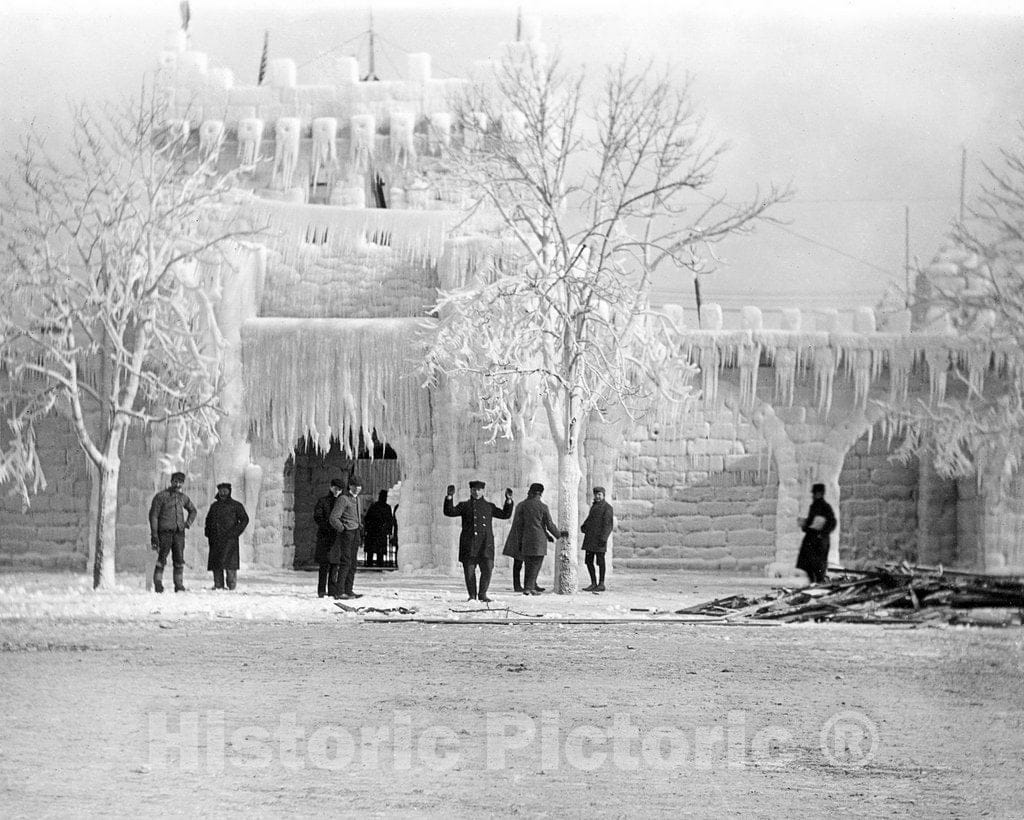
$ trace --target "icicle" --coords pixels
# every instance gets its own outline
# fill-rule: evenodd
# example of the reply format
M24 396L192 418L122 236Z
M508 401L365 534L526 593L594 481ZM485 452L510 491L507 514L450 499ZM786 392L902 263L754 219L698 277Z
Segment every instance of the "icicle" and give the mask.
M969 384L974 392L979 395L983 392L985 374L991 359L991 351L986 348L971 348L966 353L966 362Z
M412 263L435 264L445 250L445 240L456 215L446 211L394 211L387 209L344 208L331 205L313 205L277 202L272 200L256 199L247 204L254 223L267 229L269 245L287 265L294 267L304 253L319 248L324 254L333 255L355 251L365 255L375 241L378 246L382 260L393 264L395 255Z
M244 118L239 120L237 128L238 140L238 148L237 157L243 170L249 170L259 161L264 128L264 123L262 119L256 118Z
M816 380L816 394L819 410L827 415L831 408L833 393L834 376L838 366L837 351L831 347L818 347L813 350L812 359L812 365Z
M211 159L215 161L218 157L225 137L225 126L223 120L206 120L201 125L199 130L200 148L200 154L205 159Z
M872 351L867 349L846 351L843 358L851 363L855 392L855 403L862 409L866 408L868 396L872 379Z
M703 378L703 396L705 404L711 406L717 404L718 392L718 385L721 363L721 359L717 346L712 342L699 348L701 373Z
M429 117L428 142L428 150L435 155L441 154L449 148L451 143L452 115L446 112L435 112Z
M946 392L949 361L948 349L931 347L924 349L924 357L929 367L930 399L932 404L937 404L944 401Z
M889 399L891 403L901 403L907 400L909 385L909 378L915 357L914 350L903 346L898 346L890 350L889 357L890 387Z
M324 449L333 434L346 446L362 432L367 438L375 428L389 437L429 435L430 423L429 395L414 376L423 319L349 320L257 319L248 321L242 329L245 394L250 423L259 436L268 436L278 445L290 445L302 436L310 436Z
M736 358L740 371L740 400L743 407L748 408L752 406L755 399L762 348L760 343L753 340L756 334L763 329L763 316L759 308L752 306L744 306L741 311L742 329L751 333L751 344L741 344L736 350Z
M350 122L351 132L350 161L354 173L365 174L370 172L375 154L376 121L374 116L369 114L351 116Z
M737 347L737 361L740 372L740 402L744 408L752 407L755 399L761 353L761 347L758 343Z
M481 112L471 112L466 123L463 138L465 147L470 150L479 150L483 148L484 140L484 136L487 132L489 127L489 120L486 114Z
M311 180L313 187L323 181L329 188L333 186L334 178L338 168L337 149L336 143L337 137L337 119L333 117L320 117L313 120L312 125L312 167Z
M416 154L414 140L414 130L415 116L408 112L391 112L390 117L390 158L392 164L404 168L416 162Z
M492 237L484 235L476 235L451 238L445 242L443 254L438 264L439 287L443 290L461 289L482 269L493 256L497 241Z
M275 153L272 180L272 187L279 181L281 189L286 190L291 188L299 154L300 134L300 120L296 117L283 117L278 119L275 128Z
M792 406L795 389L797 355L796 351L785 348L774 350L771 354L775 369L775 403L783 402L788 406Z

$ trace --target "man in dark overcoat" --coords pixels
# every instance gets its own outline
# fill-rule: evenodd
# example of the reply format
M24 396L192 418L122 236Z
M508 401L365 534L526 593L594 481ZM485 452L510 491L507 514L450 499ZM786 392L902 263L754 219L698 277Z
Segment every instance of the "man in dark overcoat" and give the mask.
M561 534L552 521L549 509L541 498L545 487L539 483L532 483L529 489L527 498L516 508L511 527L502 553L514 559L513 571L515 587L519 587L518 565L525 565L525 577L522 584L522 592L526 595L536 595L545 591L536 584L549 543L554 541Z
M826 485L817 483L812 486L812 501L806 517L796 520L804 533L797 561L796 568L805 571L812 585L825 582L830 544L830 534L838 525L833 509L824 499Z
M605 591L605 577L606 569L605 556L607 549L607 542L612 532L614 520L613 508L605 499L605 487L595 486L593 490L593 502L586 518L581 527L584 538L582 549L586 555L585 561L591 583L584 591L599 592ZM599 580L595 571L595 562L599 571Z
M462 522L459 546L459 560L463 566L466 589L470 600L491 601L487 594L494 564L494 542L492 519L509 519L513 512L512 489L506 489L503 507L499 508L484 498L485 481L476 480L469 482L470 499L454 504L455 485L448 485L443 507L444 516L461 518ZM477 565L480 569L479 588L476 573Z
M184 472L173 472L170 478L170 486L153 497L149 512L152 549L158 553L153 576L154 592L163 593L163 573L169 553L173 563L173 576L175 592L185 592L183 577L184 564L185 531L190 528L197 515L197 509L182 489L186 478Z
M318 597L335 596L339 593L337 587L340 563L340 549L333 550L338 534L330 523L330 517L337 498L345 489L344 482L340 479L331 479L328 493L317 500L314 509L313 517L317 527L316 541L314 559L318 564ZM337 560L332 560L332 550L335 554Z
M249 524L249 518L242 503L231 497L232 485L226 482L217 484L217 498L210 506L205 521L205 534L209 544L208 570L213 573L214 589L235 590L239 563L239 537Z
M368 507L364 519L364 533L365 566L384 566L389 542L395 529L395 516L388 502L388 490L381 490L378 494L378 500Z

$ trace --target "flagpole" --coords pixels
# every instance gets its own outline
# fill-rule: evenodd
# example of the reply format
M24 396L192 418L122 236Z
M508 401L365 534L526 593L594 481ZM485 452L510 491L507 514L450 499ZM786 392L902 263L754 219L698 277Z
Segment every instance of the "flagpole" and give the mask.
M262 51L258 71L257 85L262 85L266 72L268 59L269 41L269 30L265 30Z

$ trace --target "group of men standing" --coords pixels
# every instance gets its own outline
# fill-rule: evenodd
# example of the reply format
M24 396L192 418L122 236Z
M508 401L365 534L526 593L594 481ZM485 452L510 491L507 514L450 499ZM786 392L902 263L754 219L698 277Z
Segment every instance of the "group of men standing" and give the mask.
M506 488L501 508L484 498L485 481L469 481L470 499L454 503L455 485L448 486L444 500L443 515L462 519L458 559L462 563L468 599L487 602L495 555L493 519L513 519L501 554L513 558L513 590L526 595L539 595L545 591L538 579L549 544L569 533L556 527L542 498L544 485L531 483L526 500L515 508L512 488ZM353 591L359 549L366 537L367 566L384 565L388 541L395 528L395 515L387 503L387 490L383 490L364 516L361 507L361 481L353 475L346 481L332 478L328 493L316 501L313 515L317 530L314 558L319 566L317 595L345 600L363 597ZM185 474L174 472L169 487L155 494L149 512L152 549L158 553L152 581L156 592L163 592L163 572L169 555L172 560L175 592L183 591L185 533L198 517L196 507L184 492ZM216 497L207 514L204 531L209 543L208 570L214 575L214 589L235 590L239 565L239 538L250 521L243 505L231 497L231 483L218 483ZM584 591L605 591L605 554L615 518L603 487L593 487L594 501L581 529L591 583Z
M364 516L359 495L362 488L360 480L354 476L345 481L332 478L328 493L316 501L313 515L317 530L314 559L319 565L317 595L322 598L328 596L336 599L347 600L362 597L353 589L359 550L365 539L366 566L384 566L388 542L395 529L395 516L387 501L388 492L383 490L379 492L377 501L370 505Z
M184 584L184 559L185 533L193 524L197 516L197 509L189 497L183 492L185 473L176 472L171 475L169 487L157 493L152 500L149 513L152 549L158 553L152 580L155 593L163 593L163 574L168 556L172 558L174 592L186 591ZM213 574L215 590L235 590L239 563L239 538L250 521L243 504L231 497L232 485L226 482L217 484L217 494L207 513L203 530L209 545L208 568Z
M501 508L483 498L485 481L469 481L470 499L454 504L455 485L448 485L443 506L444 516L461 518L462 524L459 545L459 560L463 568L468 599L488 603L492 601L488 594L494 563L493 519L513 519L501 554L513 558L513 590L526 595L539 595L545 591L537 582L549 544L560 537L568 537L568 532L557 528L552 520L549 509L542 499L544 487L541 483L531 483L526 499L514 509L512 488L506 488ZM582 548L586 553L591 584L585 591L604 592L605 568L604 556L613 524L613 509L605 499L604 487L594 487L594 504L581 528L585 536ZM593 570L596 559L600 568L600 585Z

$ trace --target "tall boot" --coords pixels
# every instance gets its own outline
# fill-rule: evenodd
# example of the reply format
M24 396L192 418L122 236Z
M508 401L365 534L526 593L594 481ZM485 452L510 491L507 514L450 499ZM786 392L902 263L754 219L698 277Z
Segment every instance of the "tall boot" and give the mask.
M492 600L487 596L493 568L492 562L484 560L480 564L480 575L477 599L484 602L489 602Z
M225 586L224 569L216 569L211 572L213 572L214 590L223 590Z
M523 590L522 582L523 562L521 559L514 559L512 572L513 580L513 590L516 592L522 592Z
M226 584L227 590L235 590L237 581L237 570L233 569L225 570Z
M590 578L590 585L582 591L595 591L597 584L597 579L594 564L594 553L588 551L585 564Z
M464 577L467 593L470 600L475 600L477 596L476 568L474 564L468 562L463 563Z
M542 590L537 586L537 582L544 558L544 556L528 556L525 561L525 574L523 586L524 594L531 595L539 594Z
M162 582L163 574L163 566L157 564L153 573L153 588L156 593L163 593L164 590Z
M183 578L183 567L173 567L173 577L175 592L182 592L187 591L184 585Z

